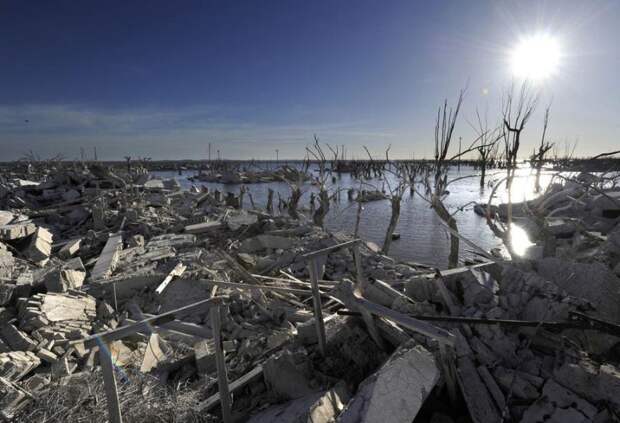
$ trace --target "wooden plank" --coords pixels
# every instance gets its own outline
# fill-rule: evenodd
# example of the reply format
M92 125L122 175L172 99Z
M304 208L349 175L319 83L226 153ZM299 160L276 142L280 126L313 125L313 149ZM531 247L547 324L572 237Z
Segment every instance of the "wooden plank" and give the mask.
M206 279L200 279L200 282L210 285L216 285L229 287L249 290L270 291L277 292L290 293L302 295L311 295L312 292L309 290L293 288L274 286L269 286L260 284L256 285L254 284L250 285L250 284L239 283L224 281L218 281Z
M333 246L307 253L301 256L303 258L307 260L318 256L325 255L340 249L345 248L351 247L351 246L359 243L362 241L359 239L354 239L356 240L347 241Z
M156 324L152 326L153 327L175 332L185 336L201 338L202 339L208 339L212 338L212 333L209 328L199 325L178 320L174 320L169 322L160 324ZM133 317L137 318L138 320L125 319L125 321L131 324L134 324L145 319L155 317L155 315L149 314L143 314L136 303L131 302L127 304L127 308ZM152 333L151 326L144 333L150 334Z
M214 304L210 310L210 321L214 337L214 343L218 381L218 388L220 396L222 415L224 423L232 423L231 406L231 401L228 383L226 367L221 335L221 325L220 304Z
M372 314L384 317L393 321L409 329L434 339L441 343L444 343L453 346L455 342L455 336L448 331L398 312L391 309L374 303L362 297L359 293L355 293L352 282L343 281L338 292L342 297L343 302L352 310L357 311L364 309Z
M169 272L169 273L161 284L156 288L155 292L159 295L161 295L165 289L174 277L179 277L183 274L187 267L187 266L180 262Z
M229 391L233 393L262 376L263 372L263 368L259 365L243 376L233 382L229 386ZM216 406L220 403L220 394L216 393L197 406L197 411L202 411L206 412L210 410Z
M70 341L68 345L83 344L87 348L91 348L102 343L109 343L115 340L121 339L136 332L141 331L148 326L159 325L173 321L176 314L190 311L204 305L218 300L218 297L202 300L186 306L182 307L151 317L145 319L130 325L121 327L115 329L100 333L78 340Z
M99 348L99 359L101 366L103 375L105 392L107 400L108 416L110 423L122 423L122 418L115 377L111 353L110 344L105 343L105 348Z
M318 264L316 258L314 258L309 261L308 266L311 282L313 301L313 308L319 348L321 355L326 356L326 338L325 329L322 311L322 307L318 283L318 273L319 275Z

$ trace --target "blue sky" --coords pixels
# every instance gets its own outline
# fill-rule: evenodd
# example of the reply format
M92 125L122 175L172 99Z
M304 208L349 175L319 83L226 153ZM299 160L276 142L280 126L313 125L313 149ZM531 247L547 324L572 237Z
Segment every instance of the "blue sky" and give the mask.
M80 1L4 1L0 2L0 160L16 159L31 148L45 158L61 152L66 158L78 158L81 146L89 153L96 145L100 159L122 159L123 155L148 156L155 159L205 158L209 141L227 158L273 158L278 148L282 157L301 157L314 132L329 144L345 145L350 153L362 158L364 144L378 154L391 144L394 157L431 156L435 111L444 98L455 99L460 87L468 86L463 115L455 132L466 144L474 135L466 120L473 121L476 106L494 121L499 117L502 91L512 82L507 54L521 36L544 31L558 38L564 52L557 74L539 85L542 105L524 134L526 154L539 139L543 105L553 99L549 136L561 146L578 141L577 153L590 154L618 148L620 85L617 74L620 67L620 2L614 1L349 1Z

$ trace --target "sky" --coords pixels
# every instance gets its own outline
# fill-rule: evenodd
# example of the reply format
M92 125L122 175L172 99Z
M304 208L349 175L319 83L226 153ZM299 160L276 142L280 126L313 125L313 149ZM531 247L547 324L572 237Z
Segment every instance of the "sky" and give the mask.
M432 157L436 110L446 97L453 104L461 88L467 87L462 113L454 133L467 146L475 137L472 127L477 109L493 125L500 120L502 96L515 80L509 58L520 40L533 34L550 34L560 46L561 58L553 75L535 84L540 96L538 108L523 133L522 155L528 155L541 136L544 107L551 104L548 139L555 142L560 155L576 144L576 155L591 155L619 148L620 121L620 1L420 1L320 0L216 1L108 0L104 1L0 0L0 161L18 159L31 150L43 159L61 154L68 159L80 158L81 148L89 158L96 147L99 160L122 160L124 156L158 159L207 159L209 142L213 153L228 159L270 159L303 157L314 136L333 146L345 146L348 157L365 158L364 145L375 155L383 155L388 145L393 158Z

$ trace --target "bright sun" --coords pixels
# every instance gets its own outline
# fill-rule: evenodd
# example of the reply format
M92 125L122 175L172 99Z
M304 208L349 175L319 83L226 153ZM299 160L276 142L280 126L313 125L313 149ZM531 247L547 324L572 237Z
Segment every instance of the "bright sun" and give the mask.
M555 74L558 68L560 60L561 52L560 46L557 39L547 34L537 34L532 36L526 37L521 39L511 52L510 59L510 63L513 74L517 77L534 81L541 81Z

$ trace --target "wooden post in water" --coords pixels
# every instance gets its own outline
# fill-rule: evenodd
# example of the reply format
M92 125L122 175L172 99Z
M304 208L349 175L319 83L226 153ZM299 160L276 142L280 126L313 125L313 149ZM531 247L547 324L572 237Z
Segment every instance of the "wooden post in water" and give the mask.
M326 339L325 330L322 312L322 306L318 284L319 274L318 262L316 258L311 258L308 264L313 298L313 308L320 353L324 356L326 355Z
M99 358L103 373L104 385L107 400L108 414L110 423L122 423L122 418L114 372L110 344L106 343L102 343L99 348Z
M231 405L225 360L223 349L221 334L221 326L220 303L215 303L211 305L210 312L210 316L211 326L213 334L216 359L217 374L218 378L218 385L222 414L223 423L232 423Z

